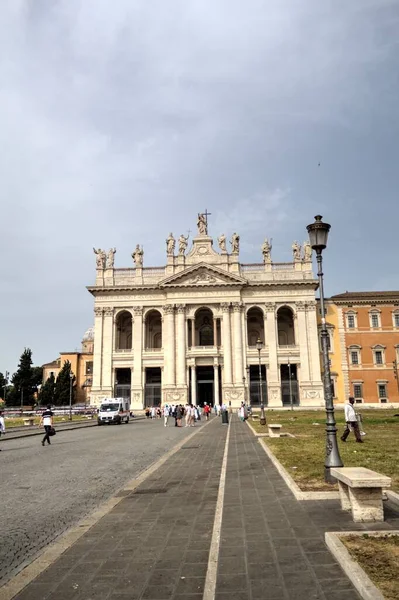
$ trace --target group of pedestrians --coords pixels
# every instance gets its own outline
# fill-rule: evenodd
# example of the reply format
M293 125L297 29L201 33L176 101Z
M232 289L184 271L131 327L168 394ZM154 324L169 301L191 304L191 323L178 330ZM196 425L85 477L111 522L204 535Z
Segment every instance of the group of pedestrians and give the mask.
M175 427L182 427L182 421L184 416L185 422L185 427L194 427L196 422L201 420L201 408L198 406L190 404L186 404L184 407L182 404L165 404L163 408L164 426L167 427L168 425L169 418L173 418L175 422Z

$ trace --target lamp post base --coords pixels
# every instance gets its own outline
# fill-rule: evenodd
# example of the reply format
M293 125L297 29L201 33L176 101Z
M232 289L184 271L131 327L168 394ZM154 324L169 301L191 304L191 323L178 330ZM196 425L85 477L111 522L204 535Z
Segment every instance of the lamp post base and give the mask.
M265 414L264 407L262 404L261 407L260 421L259 421L262 426L266 425L266 418Z
M331 476L331 472L330 471L331 467L326 467L325 465L324 472L324 478L325 482L332 485L337 483L337 479L336 478Z

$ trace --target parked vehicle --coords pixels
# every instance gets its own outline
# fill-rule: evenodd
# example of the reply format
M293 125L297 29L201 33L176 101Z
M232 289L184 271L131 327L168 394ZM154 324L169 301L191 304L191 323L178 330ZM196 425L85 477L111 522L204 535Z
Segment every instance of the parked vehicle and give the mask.
M98 425L109 424L113 423L116 424L120 424L123 422L128 423L130 415L130 399L126 398L105 398L102 402L98 414Z

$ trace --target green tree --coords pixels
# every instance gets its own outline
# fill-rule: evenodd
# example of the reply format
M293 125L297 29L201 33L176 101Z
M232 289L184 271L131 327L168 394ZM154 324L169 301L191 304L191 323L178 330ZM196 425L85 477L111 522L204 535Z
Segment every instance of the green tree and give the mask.
M74 387L75 381L75 376L72 372L71 367L71 363L68 361L66 361L63 366L58 375L55 386L55 405L62 406L69 405L70 400L70 396L71 374L72 376L72 404L74 401L75 391Z
M32 365L32 352L30 348L25 348L21 356L17 371L13 375L11 380L13 387L7 394L7 404L19 405L23 396L23 403L25 406L35 404L34 394L37 390L37 386L36 382L37 376Z
M4 394L5 388L8 384L8 381L7 381L5 376L0 371L0 398L3 399L4 399Z
M53 372L47 380L43 385L39 397L41 406L45 406L49 404L54 405L55 401L55 391L56 385L55 378Z

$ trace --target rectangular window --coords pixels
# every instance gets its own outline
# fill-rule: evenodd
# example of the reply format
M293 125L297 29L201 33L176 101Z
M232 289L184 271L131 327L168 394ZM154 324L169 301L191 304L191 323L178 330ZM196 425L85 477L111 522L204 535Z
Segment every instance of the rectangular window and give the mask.
M375 351L375 363L378 365L382 365L383 363L383 356L382 351Z
M357 351L351 351L351 362L353 365L357 365L359 364L359 360L358 353Z
M91 375L93 372L93 361L89 361L85 363L85 374L87 375Z
M399 328L399 313L395 313L394 316L394 326L397 328Z
M379 399L382 400L387 398L387 395L386 384L378 384L378 391Z
M379 315L377 314L372 314L371 317L371 323L373 328L378 328L379 326Z
M347 316L348 328L355 328L355 319L354 315L351 315L351 314Z
M354 392L354 396L357 401L357 399L361 399L363 398L362 389L362 384L354 384L354 388L353 386Z

